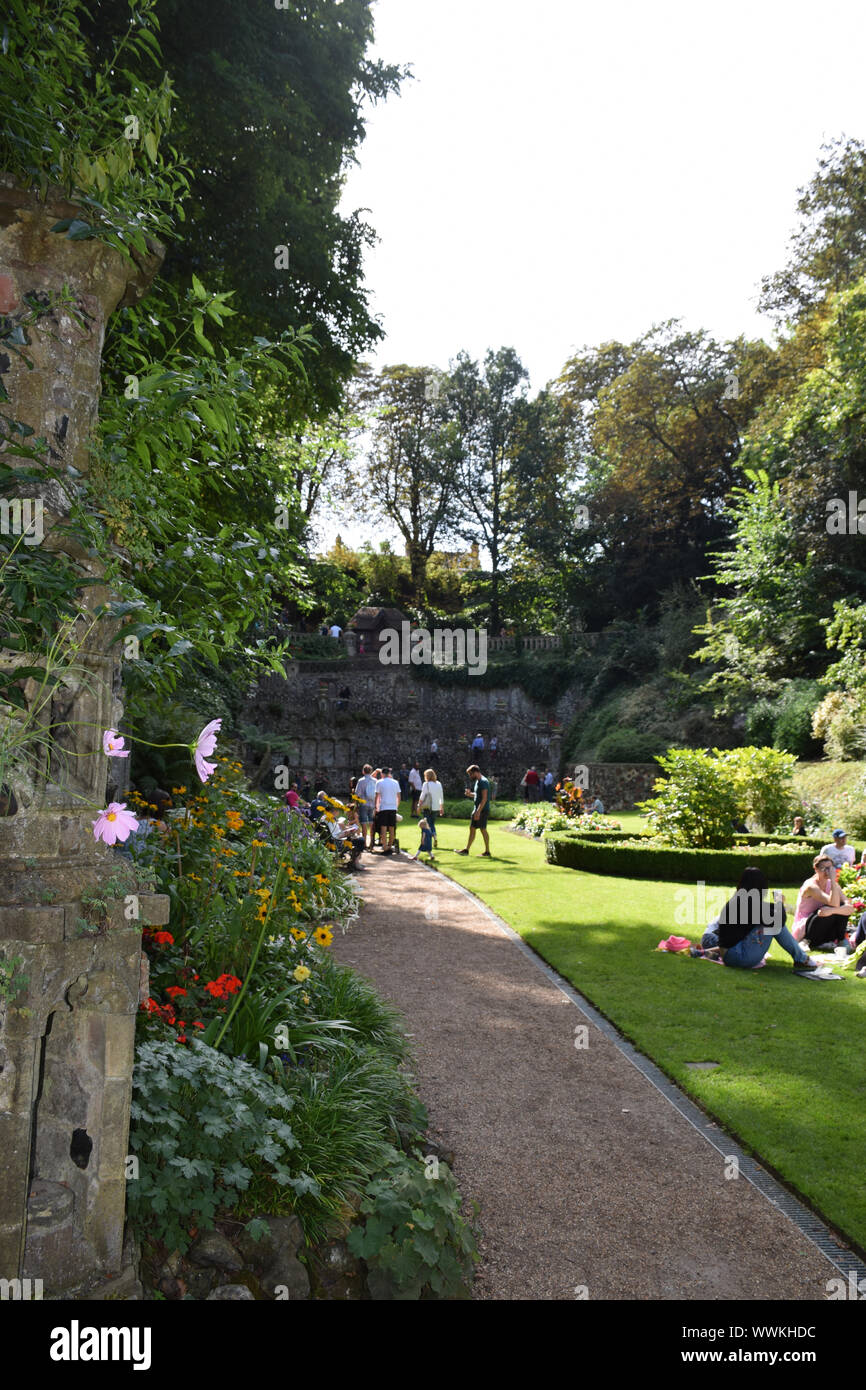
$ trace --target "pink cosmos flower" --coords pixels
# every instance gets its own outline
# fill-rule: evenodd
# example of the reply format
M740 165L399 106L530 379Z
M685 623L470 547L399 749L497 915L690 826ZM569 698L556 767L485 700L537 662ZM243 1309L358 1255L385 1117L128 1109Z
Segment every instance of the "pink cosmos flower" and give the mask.
M126 803L110 803L106 809L100 812L93 825L95 839L104 841L107 845L113 845L118 841L122 842L128 839L129 835L139 827L139 822L133 813L126 810Z
M124 749L125 736L120 736L115 729L111 729L104 732L103 737L103 750L106 755L110 757L130 757L130 751Z
M216 764L204 760L213 753L216 743L216 734L221 728L222 719L217 719L212 721L203 729L192 747L193 756L198 774L202 782L206 782L208 778L216 769Z

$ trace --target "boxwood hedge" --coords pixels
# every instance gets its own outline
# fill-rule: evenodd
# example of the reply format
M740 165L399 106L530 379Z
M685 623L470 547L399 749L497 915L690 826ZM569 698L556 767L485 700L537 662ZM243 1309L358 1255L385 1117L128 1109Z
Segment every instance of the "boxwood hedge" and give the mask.
M576 838L572 833L550 833L544 841L547 861L558 866L627 878L649 878L662 881L695 882L730 885L737 882L744 868L750 865L761 868L771 883L790 883L804 879L811 873L812 851L806 846L803 855L756 849L746 854L741 851L696 849L672 847L635 847L608 840Z

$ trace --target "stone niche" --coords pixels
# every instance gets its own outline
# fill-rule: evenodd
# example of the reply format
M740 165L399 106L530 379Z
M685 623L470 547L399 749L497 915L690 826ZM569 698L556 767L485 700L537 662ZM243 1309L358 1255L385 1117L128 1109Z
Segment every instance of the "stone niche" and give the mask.
M48 458L69 482L49 481L42 489L45 549L67 552L94 583L80 590L81 621L74 636L74 668L57 688L48 709L37 712L38 682L26 681L22 691L33 719L53 727L56 742L50 760L37 756L7 759L4 777L13 794L0 797L0 951L8 976L0 1000L0 1280L41 1280L44 1298L136 1296L123 1248L128 1132L135 1028L142 974L141 927L168 921L168 898L141 891L123 858L93 839L92 822L118 769L101 753L101 730L119 725L122 711L116 625L94 615L109 596L98 561L58 526L69 513L77 475L89 473L91 432L96 421L105 325L114 309L145 294L164 252L155 244L148 256L130 261L96 239L71 241L50 227L79 211L51 188L44 201L0 173L0 306L8 318L23 320L34 295L49 312L25 331L30 367L10 352L0 364L9 398L8 413L48 442ZM10 719L0 730L6 746L17 732ZM23 663L22 653L0 653L2 663ZM43 665L44 652L26 653L27 665ZM34 484L21 485L21 496L33 496ZM28 467L9 454L11 467Z

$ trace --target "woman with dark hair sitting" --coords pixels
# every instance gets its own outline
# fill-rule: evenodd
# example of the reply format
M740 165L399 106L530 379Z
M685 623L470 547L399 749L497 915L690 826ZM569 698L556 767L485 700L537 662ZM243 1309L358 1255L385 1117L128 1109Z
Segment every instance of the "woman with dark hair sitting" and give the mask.
M765 899L769 881L760 869L749 867L743 871L736 891L723 908L718 919L718 945L725 965L747 969L756 967L765 957L774 938L792 958L794 971L801 974L813 974L821 970L820 964L811 961L806 951L795 940L785 924L786 914L783 896L779 893L773 903Z

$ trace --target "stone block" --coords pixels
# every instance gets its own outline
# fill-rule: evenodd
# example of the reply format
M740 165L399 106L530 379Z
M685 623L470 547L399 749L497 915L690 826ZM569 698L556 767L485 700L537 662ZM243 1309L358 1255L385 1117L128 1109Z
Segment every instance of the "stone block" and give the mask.
M64 933L64 908L60 906L2 906L0 910L0 941L45 942L62 942Z
M105 1032L104 1073L106 1077L126 1079L131 1076L134 1056L135 1026L135 1014L107 1015L104 1020Z

